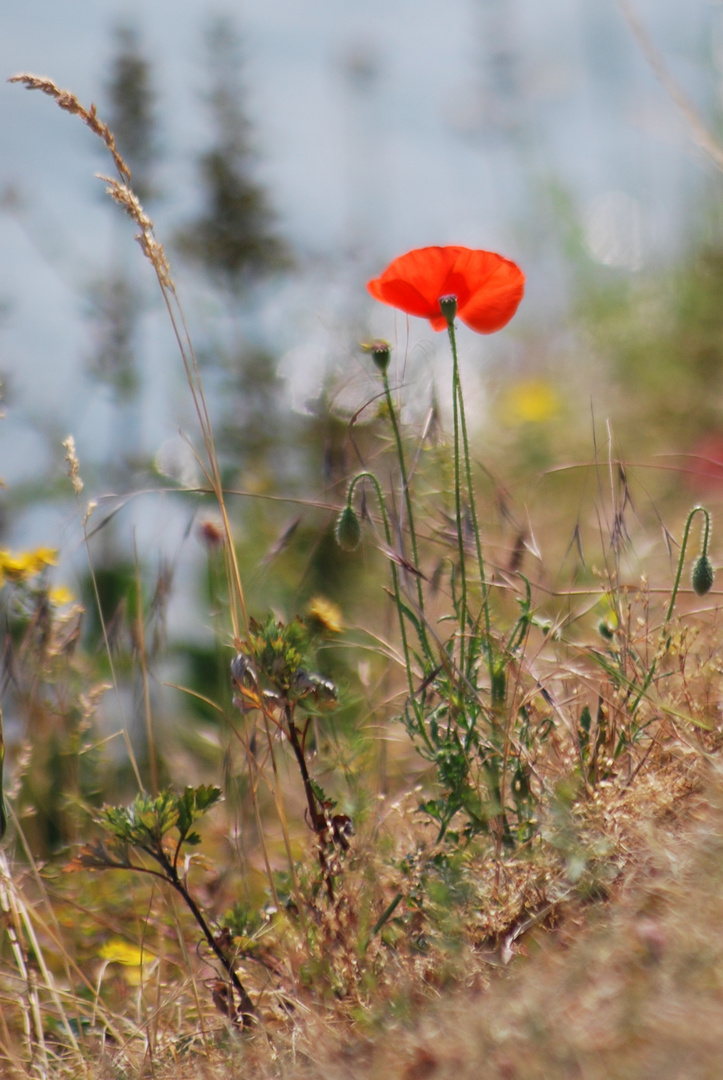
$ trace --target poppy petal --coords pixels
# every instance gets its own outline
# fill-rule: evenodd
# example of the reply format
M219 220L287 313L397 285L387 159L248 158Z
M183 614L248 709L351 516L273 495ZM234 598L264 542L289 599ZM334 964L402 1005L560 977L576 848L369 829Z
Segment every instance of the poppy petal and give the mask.
M495 253L476 251L468 253L475 259L470 259L465 269L465 275L469 283L474 280L477 284L466 302L458 306L458 317L472 329L480 333L492 333L504 327L513 317L524 294L525 278L523 273L515 263Z
M440 318L439 297L445 294L445 285L454 267L458 254L462 249L455 247L429 247L414 250L395 259L380 277L368 283L367 289L375 298L410 314L431 319ZM444 319L441 327L447 326Z
M408 314L426 318L433 318L431 302L414 285L400 277L385 277L385 280L379 279L369 282L367 288L373 297Z
M514 262L494 253L457 246L417 248L395 259L380 277L369 282L367 287L372 297L412 315L427 318L436 331L445 330L447 323L439 308L439 298L450 294L457 297L459 318L478 333L490 333L502 328L513 317L524 292L524 275Z

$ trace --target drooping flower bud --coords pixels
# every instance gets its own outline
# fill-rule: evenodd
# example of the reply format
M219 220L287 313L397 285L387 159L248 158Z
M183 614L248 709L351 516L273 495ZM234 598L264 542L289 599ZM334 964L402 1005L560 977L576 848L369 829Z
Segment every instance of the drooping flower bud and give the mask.
M357 515L353 507L348 503L340 514L336 524L336 539L341 548L346 551L354 551L359 545L361 538L361 524Z
M712 587L714 580L714 570L711 562L709 558L706 554L701 554L695 564L692 573L692 582L694 590L698 596L703 596L709 592Z

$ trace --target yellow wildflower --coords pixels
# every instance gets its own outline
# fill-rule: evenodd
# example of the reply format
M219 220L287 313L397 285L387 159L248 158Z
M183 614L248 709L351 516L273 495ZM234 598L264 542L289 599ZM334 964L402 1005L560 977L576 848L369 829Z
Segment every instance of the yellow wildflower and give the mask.
M307 616L312 629L321 630L331 633L339 633L342 629L342 614L338 606L324 597L316 596L310 602L307 609Z
M155 955L146 948L141 949L138 945L133 944L120 938L111 938L99 949L99 957L107 963L118 963L127 969L124 973L127 982L132 985L139 985L147 967L156 959Z
M554 418L560 412L560 399L554 388L548 383L539 379L521 381L507 388L502 397L500 412L505 422L512 427L528 423L541 423Z
M75 596L66 586L59 586L49 590L48 597L50 604L57 608L69 605L75 601Z
M618 617L616 608L610 595L606 594L595 604L595 612L598 619L598 629L601 635L607 639L611 639L617 630L619 625Z
M57 551L42 547L32 551L16 553L5 551L0 551L0 582L6 580L19 582L27 580L37 575L47 566L53 566L57 564Z

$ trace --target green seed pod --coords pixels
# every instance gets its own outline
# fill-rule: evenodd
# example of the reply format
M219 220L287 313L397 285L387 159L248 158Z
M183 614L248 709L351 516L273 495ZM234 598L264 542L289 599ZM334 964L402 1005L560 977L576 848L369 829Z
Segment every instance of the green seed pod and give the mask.
M339 516L336 525L336 539L341 548L346 551L354 551L359 545L361 538L361 524L355 511L351 505L348 503Z
M384 374L389 364L390 360L391 351L388 343L383 341L377 341L372 345L371 353L373 361L378 369Z
M371 354L372 359L377 368L382 374L386 372L391 358L391 347L388 341L377 339L372 342L360 345L363 351Z
M456 294L439 297L439 303L441 312L447 320L448 325L453 323L457 313L458 301Z
M703 596L709 592L714 582L714 570L708 555L702 554L695 563L692 574L692 582L694 590L698 596Z

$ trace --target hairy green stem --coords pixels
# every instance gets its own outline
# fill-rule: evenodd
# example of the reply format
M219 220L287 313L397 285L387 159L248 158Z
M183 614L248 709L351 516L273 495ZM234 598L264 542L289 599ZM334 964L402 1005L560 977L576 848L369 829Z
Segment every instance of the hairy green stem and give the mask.
M689 512L684 532L678 566L672 594L665 620L666 625L672 617L683 569L689 533L694 515L699 512L703 513L705 520L701 555L707 555L710 532L710 513L705 507L698 505Z
M472 476L470 452L456 342L456 334L453 319L448 319L448 332L453 360L453 390L455 433L455 494L457 514L458 543L459 547L462 573L463 599L463 611L466 617L466 580L464 553L463 523L461 513L461 475L459 457L459 440L458 427L461 434L465 476L479 571L482 596L482 606L485 628L485 650L491 676L493 663L491 644L491 627L488 591ZM462 626L462 641L466 632L466 618ZM463 664L461 659L460 666L463 670Z
M460 672L465 673L465 657L468 614L466 557L465 552L461 484L460 453L460 395L458 395L458 366L456 344L453 321L449 320L448 329L453 358L453 445L455 509L459 562L460 584L460 625L459 662Z
M402 480L403 492L407 515L414 568L419 571L419 557L412 501L401 435L398 421L386 370L381 373L389 415L393 431ZM426 632L424 610L424 599L421 578L415 574L418 606L420 613L420 642L429 661L434 660Z
M705 520L702 548L702 555L706 555L710 536L710 513L704 506L696 506L689 513L687 518L681 545L681 550L673 589L663 626L663 638L673 614L685 560L688 538L693 518L697 512L703 513ZM631 707L631 715L633 715L652 682L657 666L657 657L652 663L643 682L642 686ZM670 642L669 636L665 646L667 652Z

